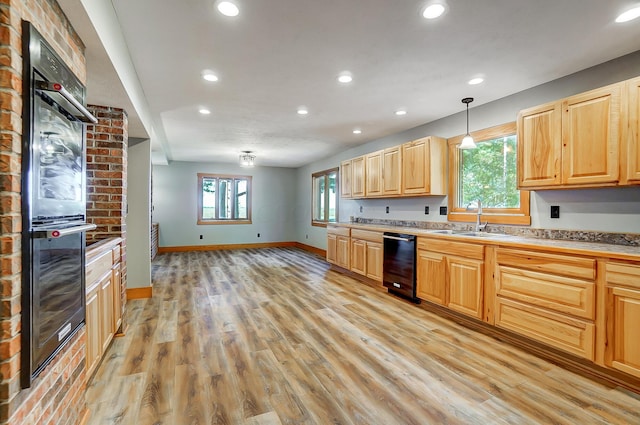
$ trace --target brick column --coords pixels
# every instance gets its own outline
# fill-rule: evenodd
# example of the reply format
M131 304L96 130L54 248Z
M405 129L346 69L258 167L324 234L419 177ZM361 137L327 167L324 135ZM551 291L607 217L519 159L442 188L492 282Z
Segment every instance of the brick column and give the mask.
M111 237L119 237L123 239L121 254L122 303L123 315L126 310L127 265L126 260L126 220L127 198L127 164L128 118L126 112L122 109L104 106L88 105L88 109L100 120L97 124L87 126L87 222L98 225L95 230L87 233L87 245Z

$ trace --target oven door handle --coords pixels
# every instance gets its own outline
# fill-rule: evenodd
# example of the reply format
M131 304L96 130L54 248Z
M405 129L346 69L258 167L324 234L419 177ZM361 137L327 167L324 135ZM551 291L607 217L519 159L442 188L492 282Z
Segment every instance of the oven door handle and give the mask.
M387 235L383 235L383 238L386 239L398 240L401 241L410 242L411 240L407 238L398 237L394 236Z
M59 229L51 229L39 231L33 231L33 238L58 238L86 231L94 230L97 226L94 224L85 224L72 227Z
M65 89L63 85L59 83L44 81L36 81L35 85L36 89L59 94L61 96L82 115L71 114L83 122L96 124L98 122L97 118L93 115Z

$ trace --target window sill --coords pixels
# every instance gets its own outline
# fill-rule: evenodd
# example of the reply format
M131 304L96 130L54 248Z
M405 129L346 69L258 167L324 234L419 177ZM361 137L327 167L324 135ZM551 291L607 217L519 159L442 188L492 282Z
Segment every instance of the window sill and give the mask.
M252 220L198 220L196 225L233 225L248 224L252 224Z
M531 225L531 217L527 215L505 214L488 213L481 215L481 222L483 223L511 225ZM477 214L473 213L464 213L452 212L447 215L448 221L459 222L467 222L474 223L477 219Z

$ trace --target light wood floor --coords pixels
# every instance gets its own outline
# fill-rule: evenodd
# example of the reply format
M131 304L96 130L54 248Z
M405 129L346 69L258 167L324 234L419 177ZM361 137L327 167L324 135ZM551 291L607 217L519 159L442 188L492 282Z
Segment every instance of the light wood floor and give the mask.
M86 393L94 424L387 424L640 424L640 397L622 390L610 388L581 377L496 340L474 332L329 269L322 259L295 248L160 254L153 263L154 298L128 302L128 335L114 340Z

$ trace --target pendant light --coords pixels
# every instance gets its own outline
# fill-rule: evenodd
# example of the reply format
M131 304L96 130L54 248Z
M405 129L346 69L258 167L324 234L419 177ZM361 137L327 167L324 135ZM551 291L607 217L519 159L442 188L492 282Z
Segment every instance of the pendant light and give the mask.
M462 103L466 104L467 120L466 118L467 126L467 130L466 134L461 143L458 147L460 149L475 149L477 146L469 132L469 103L473 102L474 99L470 97L462 99Z

